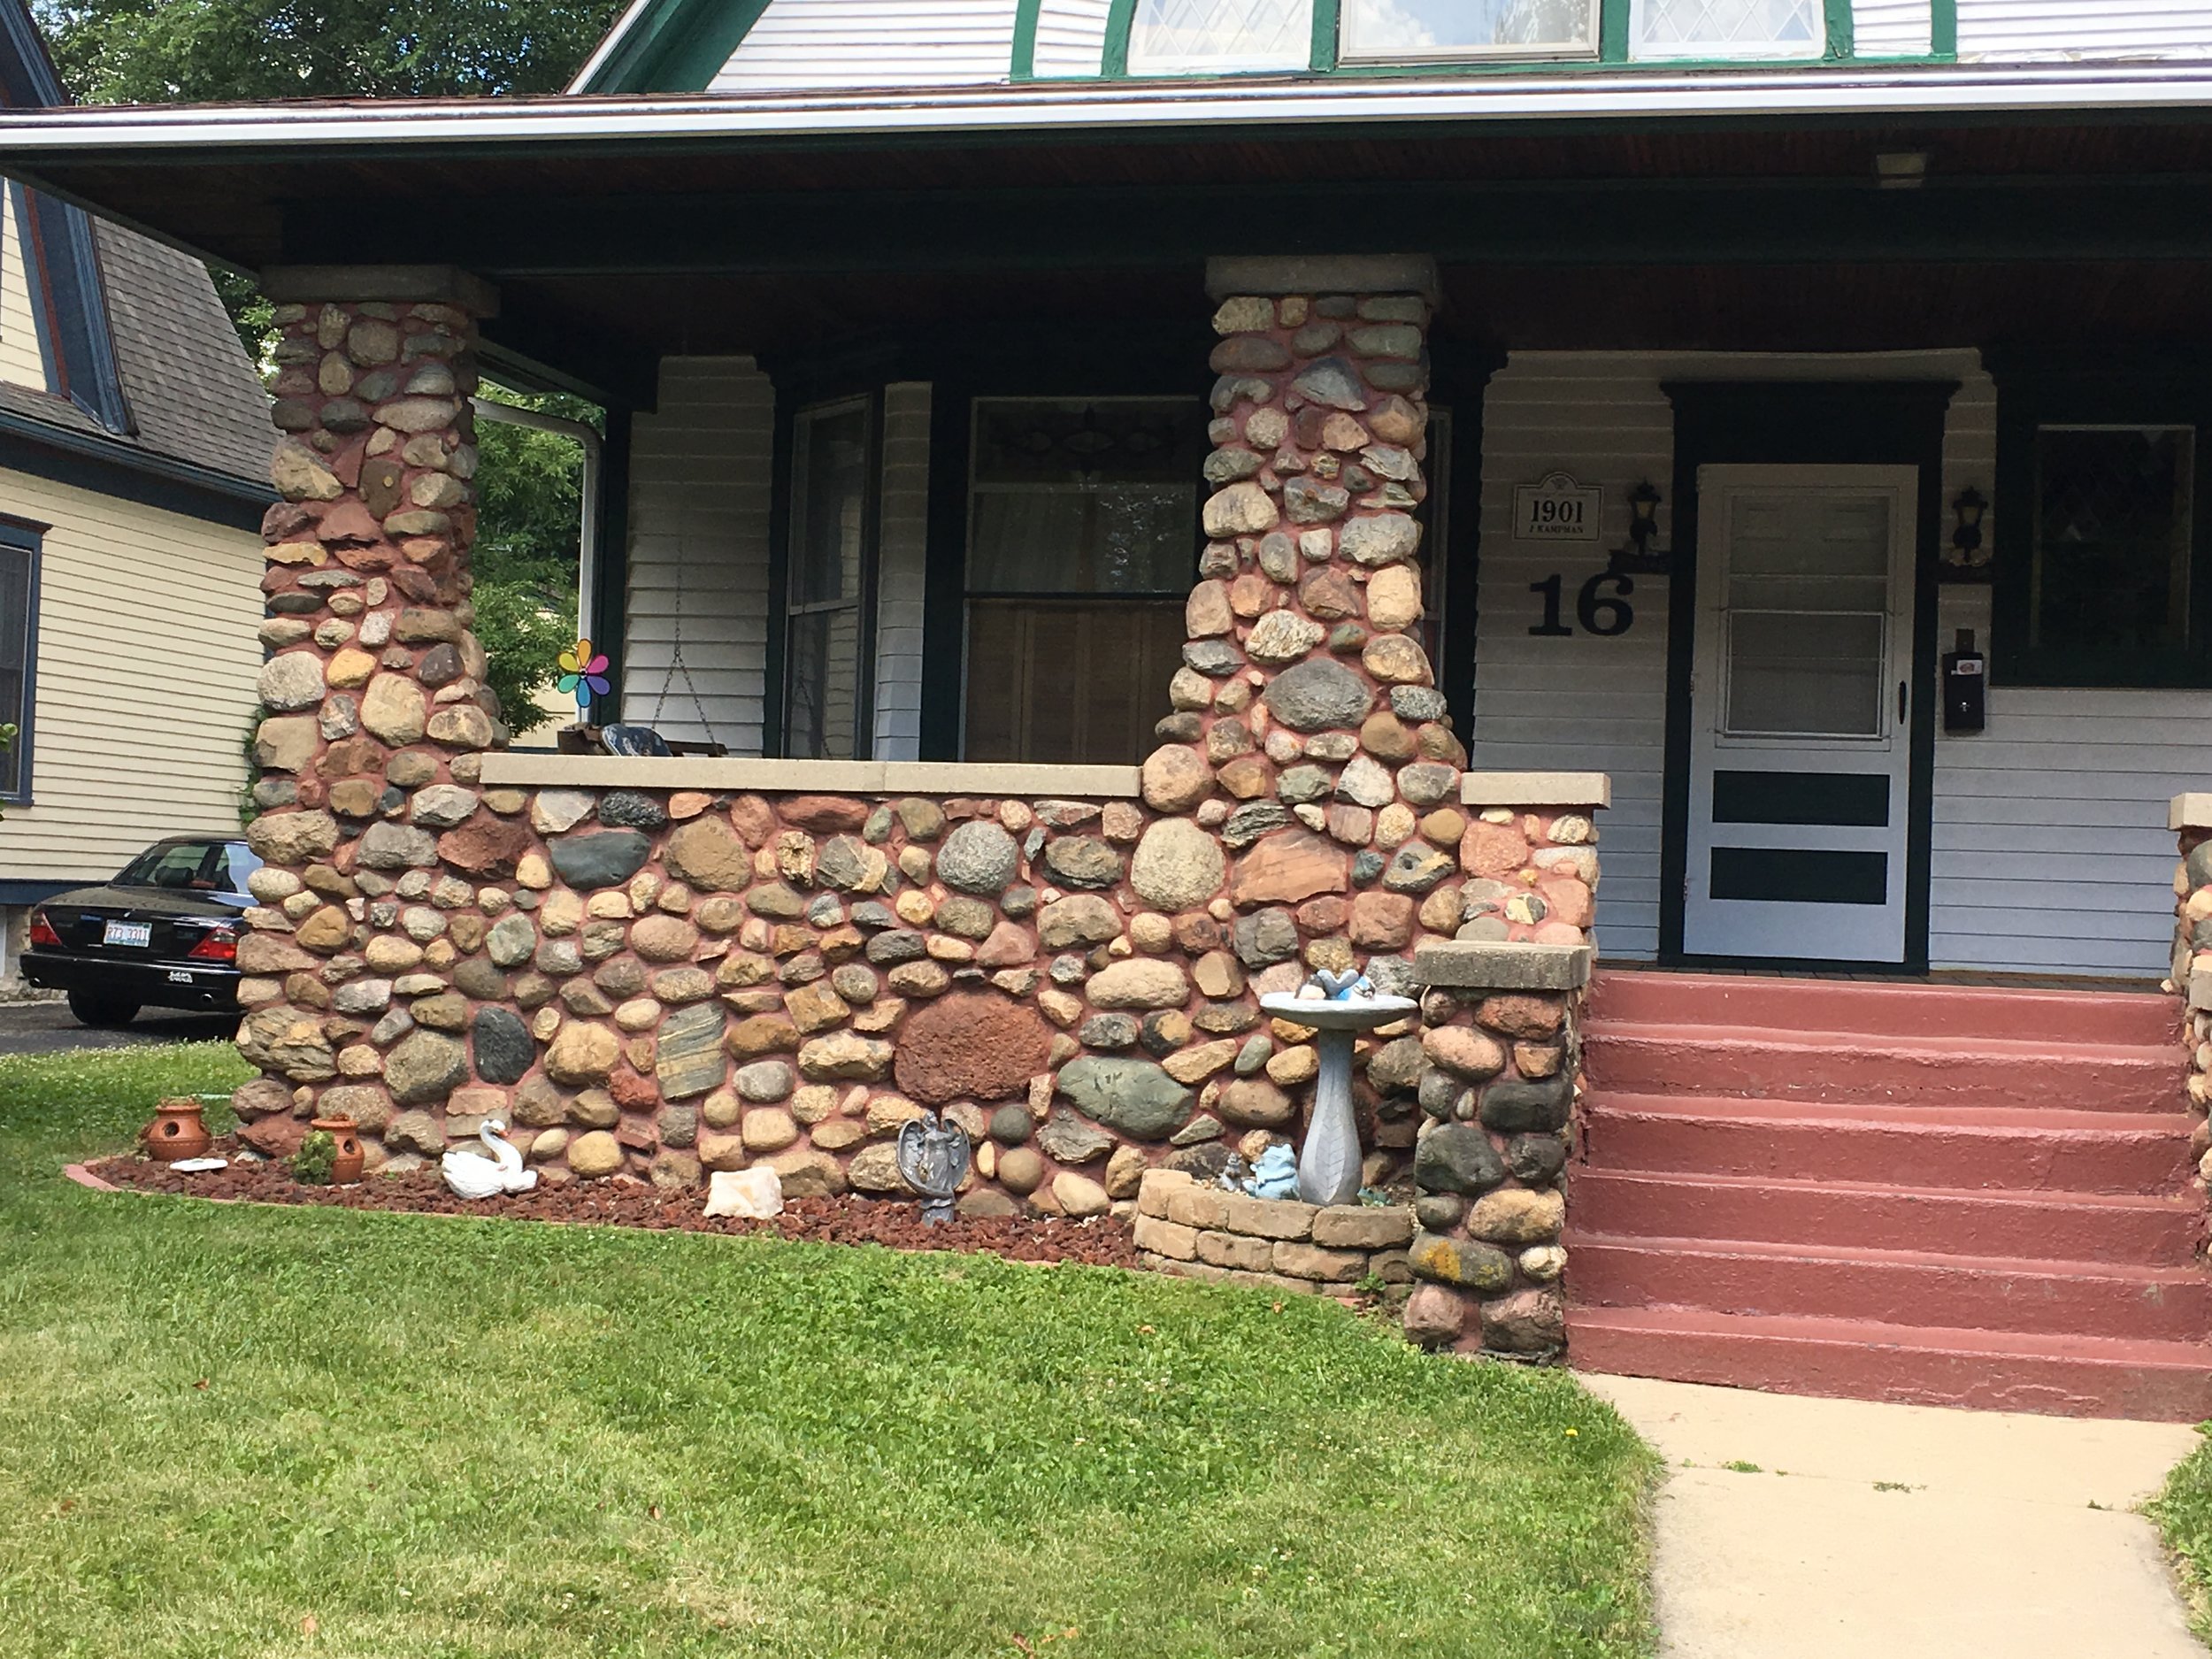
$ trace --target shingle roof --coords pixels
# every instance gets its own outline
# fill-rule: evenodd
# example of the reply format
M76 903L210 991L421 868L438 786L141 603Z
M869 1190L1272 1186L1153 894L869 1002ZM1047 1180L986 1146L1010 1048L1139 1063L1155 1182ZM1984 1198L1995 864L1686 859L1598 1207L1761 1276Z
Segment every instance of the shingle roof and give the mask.
M136 431L118 441L265 486L274 439L267 398L204 267L188 256L105 221L94 221L117 365Z

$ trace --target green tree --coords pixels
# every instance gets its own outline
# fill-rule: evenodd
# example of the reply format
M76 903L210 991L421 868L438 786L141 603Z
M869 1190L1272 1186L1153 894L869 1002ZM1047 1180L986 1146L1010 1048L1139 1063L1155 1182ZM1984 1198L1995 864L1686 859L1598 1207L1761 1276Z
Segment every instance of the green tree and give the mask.
M436 5L395 6L387 0L32 0L63 80L81 103L208 102L370 96L495 96L554 92L565 86L622 8L623 0L440 0ZM546 719L531 707L534 695L554 679L556 655L573 641L581 461L578 445L559 435L480 420L479 525L474 562L477 632L490 661L488 679L518 733ZM245 277L219 268L211 273L250 357L267 371L273 344L272 308ZM602 411L580 399L485 388L487 396L602 425Z

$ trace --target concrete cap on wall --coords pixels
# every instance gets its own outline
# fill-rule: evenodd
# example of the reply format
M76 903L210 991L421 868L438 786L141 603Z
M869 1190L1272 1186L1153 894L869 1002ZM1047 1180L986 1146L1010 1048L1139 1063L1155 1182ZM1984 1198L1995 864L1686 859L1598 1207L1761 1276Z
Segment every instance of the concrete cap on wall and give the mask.
M1408 294L1420 296L1433 308L1441 303L1440 280L1435 260L1431 255L1400 254L1393 255L1341 255L1221 256L1210 258L1205 270L1208 296L1218 302L1237 296L1277 296L1293 295L1348 294Z
M1594 810L1610 807L1610 775L1600 772L1468 771L1462 775L1461 798L1463 804L1482 807L1504 806L1583 807Z
M1572 990L1587 984L1592 971L1593 951L1589 946L1546 945L1531 942L1456 941L1418 947L1415 955L1413 979L1428 987L1506 990Z
M278 303L443 303L454 305L481 319L498 315L498 291L492 284L469 272L450 265L366 264L363 265L274 265L263 268L258 284L265 296Z
M2212 793L2193 792L2174 795L2170 802L2168 827L2170 832L2186 829L2212 829Z

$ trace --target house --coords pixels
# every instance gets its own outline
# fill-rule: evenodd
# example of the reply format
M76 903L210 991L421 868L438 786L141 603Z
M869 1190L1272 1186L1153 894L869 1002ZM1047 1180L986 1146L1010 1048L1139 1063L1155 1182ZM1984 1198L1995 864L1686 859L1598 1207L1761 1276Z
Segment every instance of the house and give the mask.
M494 1109L530 1128L549 1179L776 1163L793 1184L896 1191L882 1134L913 1103L977 1110L979 1202L1086 1213L1213 1135L1295 1125L1311 1050L1260 1018L1256 996L1351 961L1432 997L1427 1047L1374 1048L1363 1088L1373 1171L1437 1179L1414 1274L1480 1303L1418 1310L1429 1340L1541 1348L1724 1380L2081 1409L2211 1412L2199 1157L2211 1147L2180 1025L2212 873L2191 787L2212 765L2212 510L2195 477L2206 405L2212 15L2170 0L2128 11L2061 0L638 0L562 97L39 112L0 119L0 165L116 220L259 273L283 317L271 600L312 611L303 568L366 581L384 653L302 645L264 673L265 917L242 1043L269 1075L241 1109L292 1110L296 1087L357 1114L386 1156L425 1156ZM466 637L470 383L478 367L607 403L607 503L584 580L615 687L599 712L728 748L726 760L502 755ZM1582 1052L1563 1306L1557 1144ZM319 699L363 687L361 738L318 736ZM451 876L452 916L409 908L433 864ZM1045 1074L1028 1129L987 1103Z
M0 985L12 979L30 906L58 891L106 879L161 835L237 833L258 662L262 548L257 528L266 502L267 400L204 267L191 257L18 181L0 183L0 723L15 723L19 735L0 767ZM25 10L0 7L0 95L10 111L47 107L67 101Z

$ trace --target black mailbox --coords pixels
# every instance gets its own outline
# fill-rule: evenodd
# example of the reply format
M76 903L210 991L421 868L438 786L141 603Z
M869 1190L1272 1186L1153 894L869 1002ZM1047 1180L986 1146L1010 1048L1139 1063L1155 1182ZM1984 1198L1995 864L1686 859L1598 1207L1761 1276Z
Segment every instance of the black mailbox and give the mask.
M1943 727L1947 733L1970 733L1984 730L1985 716L1986 659L1976 649L1974 631L1963 628L1956 632L1955 649L1941 658Z

